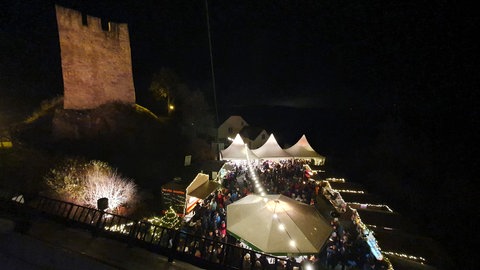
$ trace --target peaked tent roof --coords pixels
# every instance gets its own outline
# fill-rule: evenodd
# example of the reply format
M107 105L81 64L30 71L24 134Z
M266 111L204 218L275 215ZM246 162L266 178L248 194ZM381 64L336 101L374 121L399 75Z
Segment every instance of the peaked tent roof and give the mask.
M237 134L234 140L230 146L223 150L221 150L221 160L245 160L250 159L252 160L259 159L245 144L243 140L240 135L241 134Z
M292 155L287 152L280 147L277 142L273 134L273 132L269 137L267 141L260 147L257 149L252 150L259 158L268 159L272 159L276 160L281 159L291 159Z
M302 136L295 145L294 145L289 148L285 149L285 151L291 155L296 158L303 158L314 159L317 161L314 163L323 163L325 159L325 157L317 153L310 145L305 135L302 135Z

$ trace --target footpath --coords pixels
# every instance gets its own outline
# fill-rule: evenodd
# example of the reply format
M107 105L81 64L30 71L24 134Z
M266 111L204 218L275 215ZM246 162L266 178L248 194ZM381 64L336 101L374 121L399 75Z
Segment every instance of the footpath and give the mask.
M191 270L202 269L180 261L168 262L168 258L138 247L130 247L125 243L101 237L94 237L90 231L70 227L41 218L37 219L24 233L15 231L15 223L7 216L0 214L0 269L15 269L29 270L46 269L70 270L83 269L95 270L100 269L143 269Z

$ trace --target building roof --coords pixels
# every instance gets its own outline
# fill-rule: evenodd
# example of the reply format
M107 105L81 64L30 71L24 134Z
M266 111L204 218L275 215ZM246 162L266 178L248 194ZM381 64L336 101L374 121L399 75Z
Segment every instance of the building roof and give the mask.
M244 122L247 127L248 125L248 124L242 116L235 115L231 115L233 116L230 116L222 122L219 126L221 126L227 122L235 120L240 120Z
M242 129L239 133L243 138L247 138L251 140L255 140L264 130L264 129L259 127L253 126L246 126L242 128Z

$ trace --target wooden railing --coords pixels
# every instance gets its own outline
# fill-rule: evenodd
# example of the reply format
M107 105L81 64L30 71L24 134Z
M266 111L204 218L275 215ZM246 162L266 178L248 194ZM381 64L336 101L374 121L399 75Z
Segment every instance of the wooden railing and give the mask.
M36 221L30 217L38 215L64 223L69 226L81 227L90 230L94 236L104 236L128 243L129 245L141 247L162 255L167 256L169 261L176 259L207 269L256 269L257 260L262 256L266 258L262 261L269 263L264 265L259 269L302 269L301 265L297 262L244 248L230 243L221 242L201 236L191 234L185 231L166 228L144 221L135 220L130 218L67 202L41 196L34 196L21 203L11 200L11 193L0 191L1 211L8 211L17 215L21 215L20 220L30 219L29 223Z

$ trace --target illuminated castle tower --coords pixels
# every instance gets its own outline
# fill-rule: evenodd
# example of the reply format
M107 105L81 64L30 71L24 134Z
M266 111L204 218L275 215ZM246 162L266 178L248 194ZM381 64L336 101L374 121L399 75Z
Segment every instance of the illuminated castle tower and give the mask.
M56 5L56 15L59 35L64 89L64 109L91 109L113 101L118 101L131 104L135 103L135 91L133 82L130 45L128 28L127 24L113 23Z

